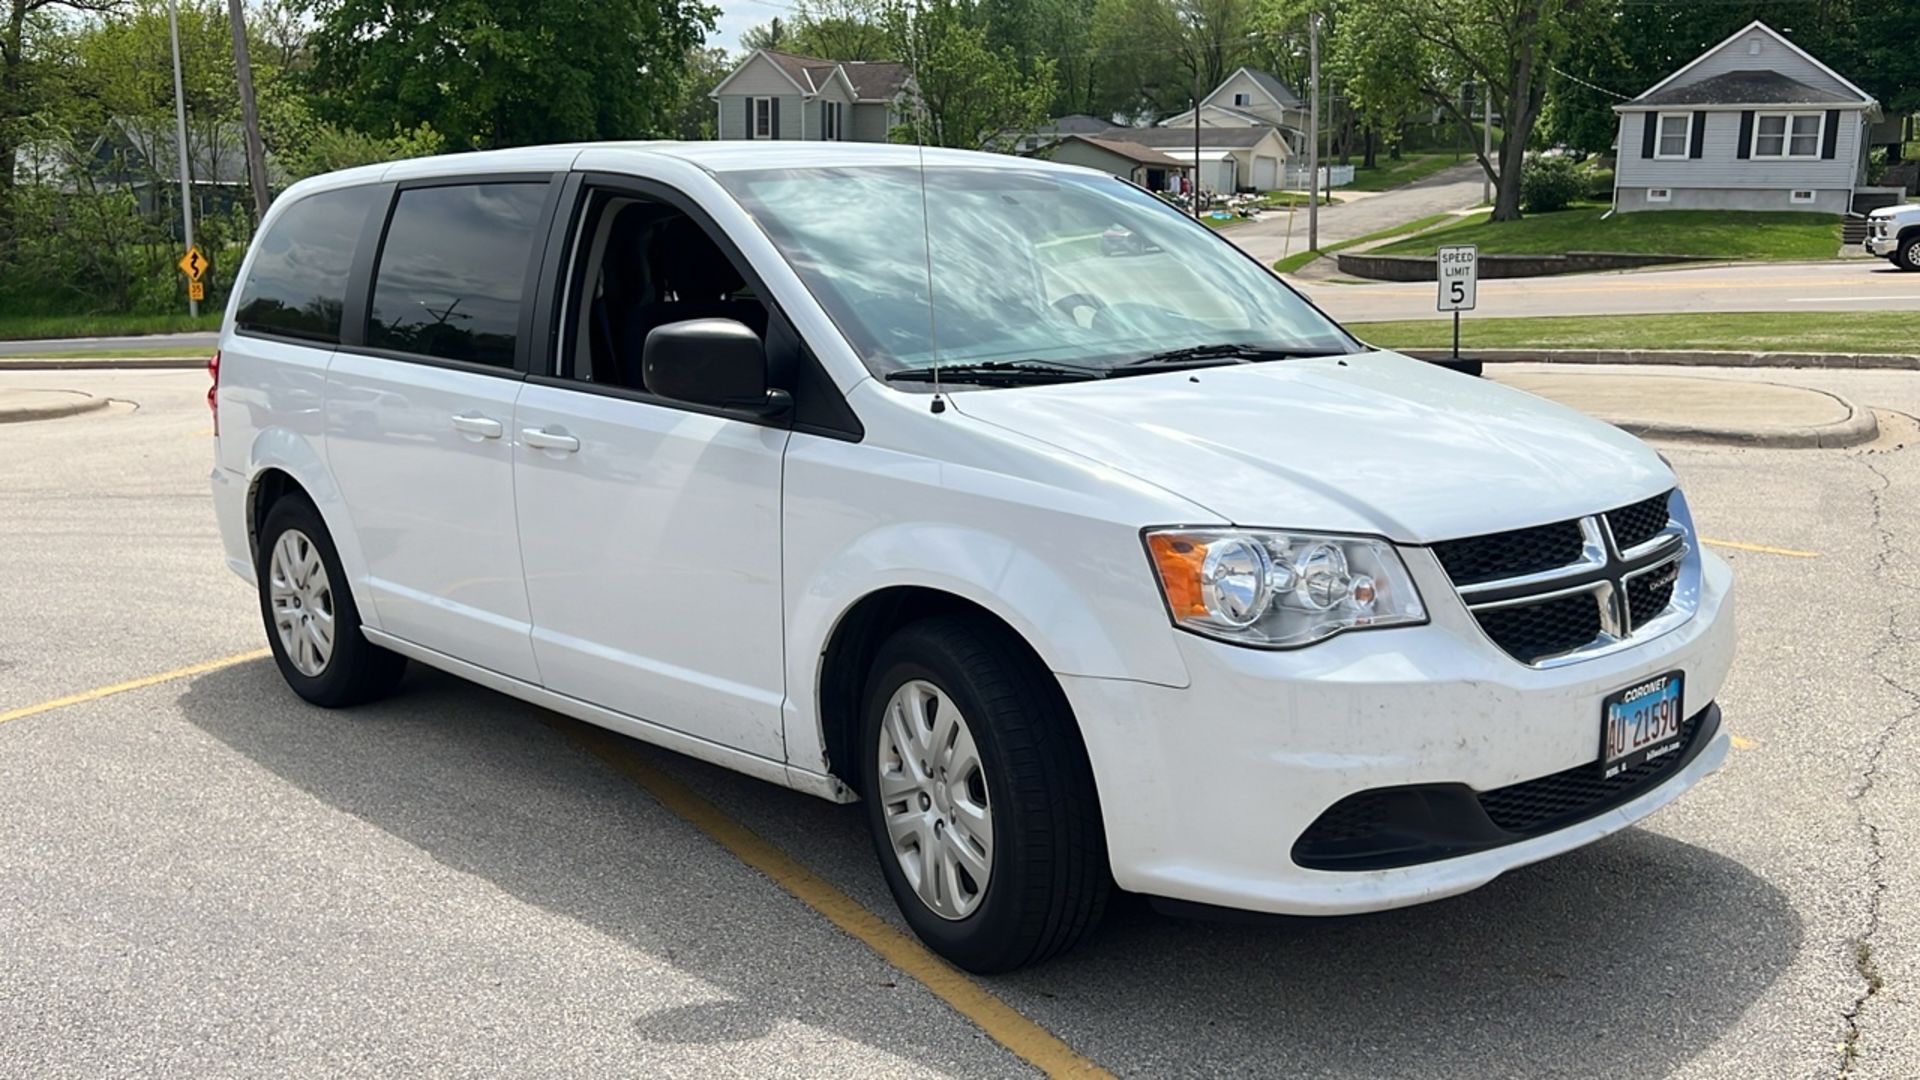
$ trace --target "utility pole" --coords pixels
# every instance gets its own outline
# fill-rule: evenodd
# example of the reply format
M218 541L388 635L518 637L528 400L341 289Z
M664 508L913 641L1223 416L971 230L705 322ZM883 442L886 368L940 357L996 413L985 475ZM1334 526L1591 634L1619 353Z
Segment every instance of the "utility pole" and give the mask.
M1193 98L1194 126L1194 167L1192 185L1192 199L1191 208L1196 221L1201 218L1200 202L1201 152L1201 126L1199 108L1199 98L1197 92Z
M1310 132L1308 162L1309 225L1308 250L1318 251L1319 129L1320 85L1318 36L1319 15L1315 13L1309 16L1310 72L1310 93L1309 122Z
M265 215L270 198L250 63L248 42L241 0L228 0L229 19L236 65L237 87L241 101L246 155L256 225Z
M192 209L191 177L186 130L186 119L176 5L174 0L168 0L168 10L172 55L175 99L177 149L185 244L188 249L194 248L194 235ZM189 298L190 316L198 317L199 302Z
M1482 84L1482 94L1484 115L1483 126L1483 155L1488 163L1492 161L1492 141L1491 132L1492 114L1491 89L1490 85ZM1483 202L1491 203L1493 198L1491 177L1483 167Z

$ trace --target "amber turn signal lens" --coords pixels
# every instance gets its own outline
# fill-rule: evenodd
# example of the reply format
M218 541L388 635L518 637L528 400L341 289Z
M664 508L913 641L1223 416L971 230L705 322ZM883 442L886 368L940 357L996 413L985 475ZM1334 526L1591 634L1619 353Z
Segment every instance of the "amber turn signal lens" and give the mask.
M1208 612L1201 594L1201 573L1206 555L1206 547L1184 537L1155 533L1148 538L1150 551L1161 579L1166 596L1176 618L1206 617Z

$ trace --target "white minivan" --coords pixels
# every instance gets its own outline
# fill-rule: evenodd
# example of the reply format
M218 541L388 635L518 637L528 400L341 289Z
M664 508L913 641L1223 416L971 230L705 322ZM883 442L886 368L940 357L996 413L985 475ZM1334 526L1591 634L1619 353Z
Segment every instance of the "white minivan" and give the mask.
M1643 819L1723 763L1729 740L1715 704L1735 651L1729 568L1702 548L1672 471L1657 453L1619 430L1524 393L1365 346L1238 249L1144 190L1092 171L1003 156L873 145L713 143L556 146L422 159L339 172L294 184L272 206L242 267L213 364L217 462L210 477L228 564L256 585L268 639L286 682L310 703L343 707L391 692L411 659L593 724L832 800L863 802L883 873L909 924L932 948L973 971L1003 971L1053 955L1089 934L1113 887L1182 904L1301 915L1374 911L1454 895ZM1118 227L1142 241L1118 251L1102 239Z

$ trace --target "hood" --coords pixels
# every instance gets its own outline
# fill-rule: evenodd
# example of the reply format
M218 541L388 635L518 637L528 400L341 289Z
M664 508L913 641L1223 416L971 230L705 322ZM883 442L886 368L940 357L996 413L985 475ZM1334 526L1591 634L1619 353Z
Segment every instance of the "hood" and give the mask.
M1911 214L1920 216L1920 205L1908 204L1901 204L1873 209L1867 215L1869 219L1885 218L1890 219L1897 218Z
M1651 448L1616 428L1534 395L1390 353L1367 354L1217 367L1101 381L959 393L950 397L959 412L1113 467L1178 495L1237 525L1378 534L1402 542L1428 542L1562 520L1630 503L1673 486L1674 476Z

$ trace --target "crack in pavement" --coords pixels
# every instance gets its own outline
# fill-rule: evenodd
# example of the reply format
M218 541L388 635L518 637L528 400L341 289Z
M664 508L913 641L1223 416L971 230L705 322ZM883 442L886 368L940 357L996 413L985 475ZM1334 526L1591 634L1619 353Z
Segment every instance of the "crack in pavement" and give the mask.
M1900 604L1888 604L1885 635L1867 656L1868 668L1888 687L1907 700L1913 707L1890 718L1876 736L1857 785L1848 796L1868 846L1867 873L1872 886L1864 929L1853 941L1854 968L1862 981L1861 991L1842 1013L1845 1034L1838 1077L1849 1078L1861 1057L1862 1017L1869 1001L1883 990L1884 983L1872 946L1880 925L1882 904L1888 885L1881 872L1884 859L1879 828L1867 811L1866 799L1879 778L1882 759L1896 732L1905 721L1920 716L1920 693L1880 668L1880 660L1889 650L1909 644L1899 625ZM1869 490L1872 529L1879 543L1870 568L1870 579L1878 582L1887 572L1894 554L1905 554L1885 520L1886 497L1893 480L1867 455L1859 455L1863 465L1880 482L1878 488ZM1895 581L1895 588L1911 591L1913 586Z

